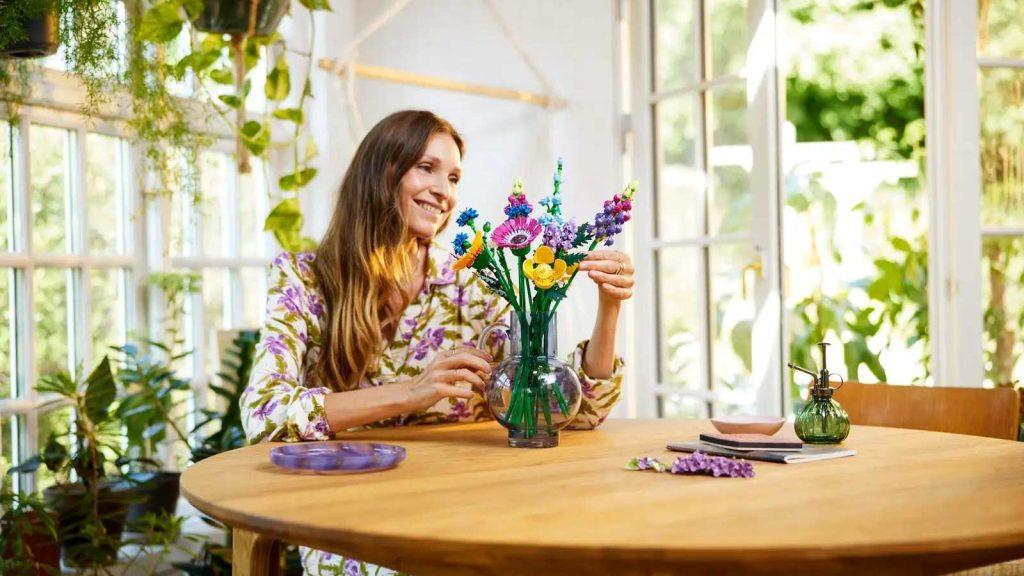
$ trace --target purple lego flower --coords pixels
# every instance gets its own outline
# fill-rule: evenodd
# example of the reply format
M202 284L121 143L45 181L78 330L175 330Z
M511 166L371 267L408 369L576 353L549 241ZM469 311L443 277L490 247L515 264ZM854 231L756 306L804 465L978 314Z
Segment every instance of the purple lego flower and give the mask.
M623 224L631 219L632 199L635 193L636 187L635 183L631 183L622 193L616 195L610 200L605 201L603 211L597 214L593 224L588 225L588 231L598 240L604 240L606 245L613 245L615 235L621 232Z
M653 470L657 472L665 471L668 468L656 457L651 457L644 456L640 457L635 457L630 460L625 469L638 471L649 470Z
M750 478L754 476L753 466L748 461L715 456L710 456L698 451L686 456L680 456L672 465L671 472L675 474L708 474L715 477Z
M542 240L543 244L548 246L554 250L571 251L573 247L577 232L577 226L574 220L570 219L564 222L554 223L550 223L545 226Z

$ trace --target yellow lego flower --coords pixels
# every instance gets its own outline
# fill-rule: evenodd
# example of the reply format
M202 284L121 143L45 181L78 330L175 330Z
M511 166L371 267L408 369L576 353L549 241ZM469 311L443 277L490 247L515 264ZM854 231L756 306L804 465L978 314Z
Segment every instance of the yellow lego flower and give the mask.
M555 258L554 251L547 246L540 246L535 251L533 257L523 262L523 272L539 289L547 289L566 276L567 268L565 261Z

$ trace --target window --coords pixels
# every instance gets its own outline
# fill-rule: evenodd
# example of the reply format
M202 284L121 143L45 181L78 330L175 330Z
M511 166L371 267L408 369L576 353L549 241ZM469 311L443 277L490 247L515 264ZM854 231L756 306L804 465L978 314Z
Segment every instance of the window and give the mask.
M193 351L177 368L193 384L180 417L189 430L196 422L196 410L214 402L207 385L219 369L218 330L260 327L263 318L267 267L278 246L261 228L269 203L264 163L253 157L253 173L237 174L232 153L234 143L221 125L205 127L215 142L195 159L179 153L175 173L180 180L170 196L144 196L138 184L142 181L141 150L131 144L121 109L106 110L102 116L88 120L76 112L77 82L58 71L64 64L59 54L36 63L34 81L46 100L27 99L16 122L0 114L0 455L9 466L37 453L51 432L67 432L71 419L70 409L57 399L37 395L35 387L40 378L61 370L88 372L113 346L150 339L178 343L177 351ZM48 486L54 479L42 471L16 479L20 489L30 491ZM265 105L263 94L257 89L248 98L254 108ZM178 92L184 98L193 94L187 78ZM176 296L166 289L169 284L186 287ZM177 306L167 306L168 295L177 298Z
M106 353L108 346L123 342L138 325L137 279L141 271L140 253L130 216L134 211L130 148L115 128L87 127L85 119L26 108L16 123L0 122L3 143L0 147L3 199L0 203L0 301L0 340L6 348L0 356L0 390L4 398L3 454L14 460L36 453L51 431L66 431L71 418L68 410L35 393L35 382L64 369L75 374L87 369ZM37 479L44 484L50 479L40 474Z
M985 337L984 350L986 385L1011 386L1024 380L1024 23L1024 7L1020 3L979 0L978 27L978 48L980 115L982 270L981 290Z
M658 351L651 367L638 369L638 380L657 382L649 391L655 403L639 412L667 416L701 416L757 410L771 413L781 410L779 327L770 322L755 323L756 316L777 314L778 283L775 199L779 185L771 166L778 130L762 117L775 117L774 16L770 2L739 0L654 0L642 5L634 33L645 41L635 48L642 61L637 75L641 87L634 100L650 107L636 110L638 130L650 144L637 146L641 179L653 187L650 210L638 223L638 229L651 234L638 243L638 268L649 270L639 281L652 285L651 293L638 293L638 308L648 316L639 323L652 329L643 348Z

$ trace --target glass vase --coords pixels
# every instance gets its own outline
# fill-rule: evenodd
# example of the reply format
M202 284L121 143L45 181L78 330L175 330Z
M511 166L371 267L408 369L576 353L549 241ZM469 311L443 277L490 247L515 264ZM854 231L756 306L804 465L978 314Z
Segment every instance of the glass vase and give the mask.
M811 444L836 444L842 442L848 435L850 431L850 422L846 411L832 398L830 393L826 395L812 395L797 416L794 425L796 434L803 442Z
M510 447L542 448L558 446L559 430L568 425L575 416L580 406L582 390L577 374L572 368L557 358L555 351L554 322L547 323L547 330L531 329L528 323L523 323L513 316L509 331L510 353L492 372L485 390L488 407L495 420L508 430L508 442Z

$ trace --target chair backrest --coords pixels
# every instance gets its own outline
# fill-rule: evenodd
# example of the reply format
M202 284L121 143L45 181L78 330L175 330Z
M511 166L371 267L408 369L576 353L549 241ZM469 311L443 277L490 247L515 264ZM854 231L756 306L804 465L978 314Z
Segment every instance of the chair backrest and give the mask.
M994 389L910 386L848 382L834 396L848 413L852 424L895 427L973 435L1016 440L1019 423L1019 392L1010 388L998 388Z

